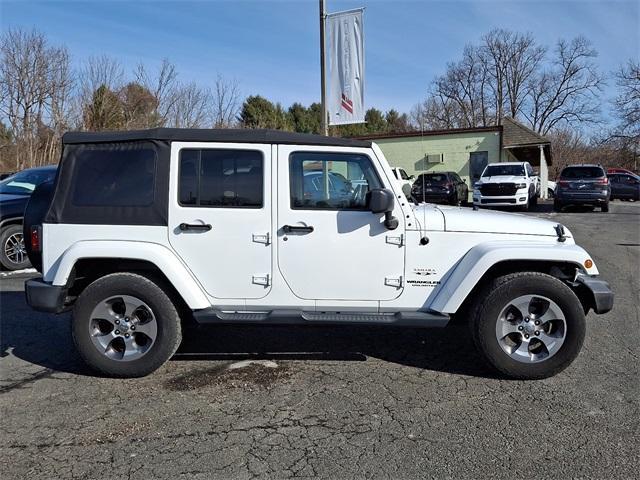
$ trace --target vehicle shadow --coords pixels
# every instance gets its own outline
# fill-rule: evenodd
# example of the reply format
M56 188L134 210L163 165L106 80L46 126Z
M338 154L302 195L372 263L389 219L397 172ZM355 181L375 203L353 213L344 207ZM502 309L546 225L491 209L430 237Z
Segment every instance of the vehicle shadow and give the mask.
M495 378L495 373L482 360L474 347L465 324L455 323L443 329L402 328L385 326L375 327L337 326L245 326L230 325L200 326L185 331L182 344L172 361L268 359L279 360L363 361L370 357L417 368L464 375ZM0 358L10 355L51 370L84 375L94 375L83 363L75 349L71 338L70 315L51 315L32 311L25 303L23 292L1 292L0 297Z

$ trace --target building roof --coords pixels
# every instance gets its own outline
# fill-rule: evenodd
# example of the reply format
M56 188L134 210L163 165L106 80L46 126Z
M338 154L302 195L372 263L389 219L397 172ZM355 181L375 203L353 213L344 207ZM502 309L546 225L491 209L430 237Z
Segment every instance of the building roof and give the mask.
M503 127L499 126L472 127L468 128L442 129L442 130L415 131L398 133L390 133L374 134L354 137L361 140L370 140L374 141L378 139L408 138L413 137L433 136L442 135L447 135L467 133L488 132L501 132Z
M68 132L63 135L63 144L106 143L148 140L209 142L250 143L309 145L330 146L355 147L367 148L371 146L371 141L288 132L278 130L256 129L194 129L154 128L156 129L122 131L100 132Z
M525 126L510 117L504 117L502 121L503 133L503 147L506 148L529 146L550 145L550 140Z

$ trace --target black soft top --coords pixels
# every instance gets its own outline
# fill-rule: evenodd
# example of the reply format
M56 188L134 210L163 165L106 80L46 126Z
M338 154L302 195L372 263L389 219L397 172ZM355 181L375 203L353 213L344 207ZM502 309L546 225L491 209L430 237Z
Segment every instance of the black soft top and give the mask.
M100 132L68 132L63 135L63 144L81 144L126 142L151 140L162 141L223 142L232 143L253 143L309 145L371 148L371 141L298 133L264 129L190 129L168 128L154 128L156 129L122 131Z

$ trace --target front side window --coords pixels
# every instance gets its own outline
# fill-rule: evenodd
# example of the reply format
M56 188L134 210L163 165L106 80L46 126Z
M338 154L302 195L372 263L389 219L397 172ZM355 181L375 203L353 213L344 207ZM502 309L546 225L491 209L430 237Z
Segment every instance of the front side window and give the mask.
M78 156L76 170L73 185L72 203L76 206L125 207L139 207L148 206L153 203L154 197L156 170L156 152L150 148L144 148L124 150L100 149L87 149Z
M248 150L184 149L180 153L179 180L179 203L184 206L261 208L263 204L263 157L261 152Z
M297 152L290 155L290 182L291 208L296 209L355 210L367 210L366 195L368 191L381 187L381 183L370 160L366 155L356 154L305 152Z

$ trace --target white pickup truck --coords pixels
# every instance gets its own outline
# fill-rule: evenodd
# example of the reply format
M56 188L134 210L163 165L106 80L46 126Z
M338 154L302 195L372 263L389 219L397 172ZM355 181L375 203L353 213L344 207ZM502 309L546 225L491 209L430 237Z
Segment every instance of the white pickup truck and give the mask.
M502 162L488 164L483 171L479 180L475 183L473 193L473 204L477 206L504 206L519 207L525 210L531 205L535 205L540 194L540 180L528 162Z
M613 307L613 295L587 252L575 244L572 234L560 224L506 213L409 203L379 147L372 142L263 130L200 130L156 129L144 131L66 134L57 181L37 187L27 207L24 226L29 258L43 277L26 281L26 299L34 309L57 313L73 309L72 332L79 353L92 368L108 376L133 377L150 374L172 356L180 344L183 322L238 324L274 324L391 325L411 327L443 327L454 317L469 322L471 335L486 361L508 377L527 379L548 377L567 367L578 354L585 334L587 312L605 313Z

